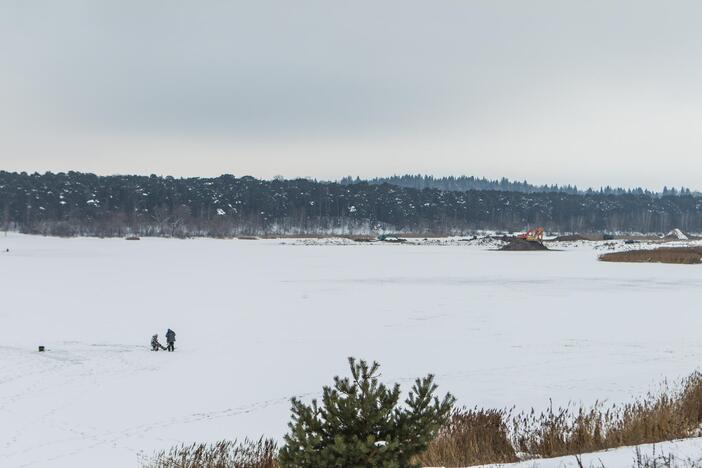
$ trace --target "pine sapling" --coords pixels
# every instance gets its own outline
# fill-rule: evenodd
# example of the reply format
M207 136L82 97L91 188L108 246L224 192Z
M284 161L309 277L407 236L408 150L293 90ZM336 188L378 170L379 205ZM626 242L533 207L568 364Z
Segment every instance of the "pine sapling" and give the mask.
M400 405L401 390L398 384L389 387L378 381L379 365L376 361L370 366L366 361L349 358L351 378L334 377L334 387L324 386L321 405L314 399L309 406L296 399L292 399L292 420L289 425L290 431L284 438L285 444L280 453L279 461L282 468L311 468L354 467L403 468L416 466L412 461L415 456L424 451L439 429L449 419L455 398L447 393L441 401L434 394L437 388L432 375L416 380L403 405Z

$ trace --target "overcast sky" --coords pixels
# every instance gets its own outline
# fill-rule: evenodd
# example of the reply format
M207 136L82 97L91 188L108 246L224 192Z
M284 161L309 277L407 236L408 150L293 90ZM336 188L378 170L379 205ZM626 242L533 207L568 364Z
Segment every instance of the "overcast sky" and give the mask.
M541 183L662 187L666 185L702 187L702 1L554 1L446 0L351 1L115 0L0 0L0 169L34 171L84 170L100 173L155 173L181 176L232 173L236 175L336 178L346 175L377 176L405 173L507 177Z

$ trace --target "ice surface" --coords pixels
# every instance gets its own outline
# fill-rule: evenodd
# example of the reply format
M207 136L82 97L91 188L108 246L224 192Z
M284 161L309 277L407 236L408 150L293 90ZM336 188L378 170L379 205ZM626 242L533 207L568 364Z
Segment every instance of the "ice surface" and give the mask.
M600 263L592 243L564 244L561 252L500 252L469 242L428 242L422 245L377 243L312 245L290 241L186 240L58 239L0 233L0 467L137 467L138 455L180 443L259 435L282 436L289 418L290 396L314 397L335 375L346 373L347 355L380 360L385 381L399 381L408 389L414 377L435 372L441 391L452 391L462 405L544 409L551 397L555 404L601 400L625 401L655 388L661 380L682 378L698 367L702 353L700 301L702 266ZM177 332L176 353L149 352L150 336L170 328ZM37 353L38 345L46 345L48 352Z

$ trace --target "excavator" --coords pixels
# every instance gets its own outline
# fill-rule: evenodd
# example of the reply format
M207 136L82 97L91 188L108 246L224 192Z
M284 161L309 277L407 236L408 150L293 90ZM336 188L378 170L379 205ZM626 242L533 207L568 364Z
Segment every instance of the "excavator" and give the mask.
M516 236L518 239L535 242L543 242L544 232L544 227L536 227L538 228L529 229L526 233L520 234Z

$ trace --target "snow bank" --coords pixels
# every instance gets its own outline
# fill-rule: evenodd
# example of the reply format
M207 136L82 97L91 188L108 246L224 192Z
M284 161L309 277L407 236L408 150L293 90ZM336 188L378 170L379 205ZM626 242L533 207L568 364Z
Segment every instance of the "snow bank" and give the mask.
M683 233L680 229L676 228L669 232L666 236L667 238L671 238L679 240L688 240L689 238L688 236Z
M636 447L623 447L606 451L584 454L580 457L583 466L587 468L632 468L637 466L636 462L637 456L644 460L658 460L655 466L671 468L691 468L699 465L702 460L702 438L694 438L654 444L643 445ZM578 468L579 464L575 456L546 459L531 460L518 463L495 465L484 465L484 467L523 468ZM671 459L673 464L665 464L664 459Z

